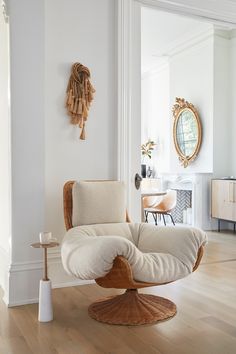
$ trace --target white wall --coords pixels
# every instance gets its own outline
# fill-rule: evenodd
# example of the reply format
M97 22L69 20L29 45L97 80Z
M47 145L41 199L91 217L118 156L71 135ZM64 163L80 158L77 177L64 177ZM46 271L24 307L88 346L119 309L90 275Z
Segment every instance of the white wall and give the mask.
M151 90L152 84L152 75L142 75L141 88L141 118L142 116L141 123L141 143L145 143L149 138L153 138L149 136L150 128L151 127L150 122L152 122L152 103L153 105L152 98L152 94Z
M157 169L159 173L185 173L189 174L194 173L213 173L213 111L214 81L213 77L214 71L213 61L214 49L214 43L213 36L206 33L200 40L188 43L188 46L183 46L183 49L170 56L167 67L163 70L159 69L156 73L150 72L145 75L142 81L142 122L143 136L156 138L160 144L160 148L153 154L154 158L154 163L158 165ZM182 97L194 104L199 113L202 125L203 134L202 145L197 159L185 169L180 163L174 146L173 137L173 119L172 108L175 102L175 97ZM155 160L158 155L159 163Z
M45 97L45 227L61 240L65 232L63 216L62 193L64 183L69 180L90 179L116 179L116 167L117 163L116 156L116 111L115 100L116 94L115 71L115 60L114 53L115 49L114 30L115 14L114 1L107 0L97 1L89 0L85 1L71 0L68 7L68 0L60 0L59 5L57 0L50 0L45 2ZM70 74L71 66L75 62L79 62L88 67L91 73L91 81L96 90L89 114L88 121L86 125L86 141L79 140L79 128L71 125L65 109L65 92ZM56 273L57 283L60 282ZM53 267L51 274L55 271Z
M12 225L12 263L10 269L10 298L5 300L11 305L37 301L38 293L38 282L42 273L42 254L40 250L31 249L29 244L38 240L38 233L43 230L51 230L60 241L65 231L63 217L62 191L64 182L71 179L107 179L116 177L116 122L115 39L115 2L110 0L85 0L58 1L54 0L43 1L39 0L11 0L10 6L11 91L12 113ZM91 69L92 81L97 91L92 105L86 131L88 140L84 141L79 140L79 131L70 124L64 107L67 82L69 78L71 64L78 61ZM61 266L60 253L58 249L49 256L49 274L55 285L71 284L72 278L67 278Z
M10 260L10 187L10 181L11 177L10 172L10 119L9 104L10 106L9 97L9 25L6 18L3 13L1 7L0 12L0 182L1 180L0 187L0 284L3 288L7 288L7 277L6 268Z
M207 37L200 42L173 56L170 60L170 103L173 107L176 97L182 97L194 104L199 113L202 125L203 135L201 148L197 159L186 168L183 167L179 162L177 154L174 146L173 139L171 139L170 150L170 172L175 173L212 173L213 169L213 37ZM173 125L173 117L172 120Z
M169 62L169 95L166 91L163 80L168 81L163 77L158 77L157 81L154 88L155 75L151 72L147 75L143 81L145 84L142 103L143 109L142 116L143 124L147 122L145 125L145 133L162 130L162 122L157 121L156 117L157 115L156 110L159 89L158 82L164 87L163 94L169 99L166 118L170 123L169 127L166 126L166 131L161 135L169 152L168 171L162 170L159 172L180 173L211 173L215 176L224 176L234 174L235 168L234 158L231 147L231 137L233 145L235 140L232 133L235 122L234 118L235 106L234 100L235 86L234 81L235 73L235 39L230 40L230 32L216 30L211 33L206 33L204 38L200 41L171 56ZM198 156L195 161L186 168L180 165L173 141L172 134L173 120L171 109L175 101L175 97L183 97L190 102L194 104L199 113L202 125L203 136L201 148ZM148 105L148 118L146 122L144 113ZM162 96L162 106L166 102ZM169 141L169 148L167 145Z
M230 153L231 135L230 81L229 54L229 33L215 30L213 33L198 44L176 56L170 61L170 83L172 102L176 96L183 97L194 104L199 113L202 125L203 136L201 148L198 156L195 161L186 168L180 165L174 148L173 139L171 139L170 156L170 172L174 173L205 174L201 176L202 196L200 200L203 205L199 205L199 209L201 224L197 225L205 229L215 228L215 221L211 219L210 215L211 205L211 192L210 182L213 176L223 177L232 174L231 163L231 151Z
M115 79L114 44L114 2L109 0L96 1L90 0L85 1L71 0L68 7L68 0L61 0L59 5L57 0L50 0L45 3L46 22L45 41L46 45L45 84L45 197L45 209L46 227L51 230L61 239L64 233L63 211L62 204L62 189L65 181L76 179L103 179L116 178L116 160L115 156L116 138L115 94L116 90ZM91 81L96 90L95 97L92 103L86 127L86 141L79 140L79 128L71 125L65 109L65 92L70 74L71 66L75 62L79 62L88 67L91 73Z
M236 93L236 64L235 66L236 60L236 31L232 31L232 35L230 53L230 74L231 78L230 85L230 94L231 106L230 106L232 114L231 127L231 157L230 161L232 168L230 175L232 175L236 176L236 160L235 156L236 148L236 140L235 136L236 128L236 99L235 101Z
M157 69L147 73L142 76L142 143L146 142L148 139L152 139L157 145L152 153L152 161L147 162L153 164L154 170L156 177L160 172L162 173L169 170L169 154L170 136L169 134L171 125L171 121L170 117L171 113L169 104L170 100L169 95L170 91L169 84L169 67L168 62L157 68Z
M231 84L231 75L232 75L230 67L230 49L231 43L230 36L230 32L219 31L215 31L214 40L214 96L213 107L214 111L213 116L214 116L213 129L213 168L214 176L219 177L232 175L233 173L231 162L233 155L231 152L231 142L232 120L233 117L232 112L232 105L234 105L234 97L231 96L230 88Z
M12 262L9 273L10 277L10 303L16 303L26 299L26 293L30 300L36 297L41 264L41 253L30 248L30 243L37 240L39 231L44 229L44 175L45 171L44 160L44 1L34 0L12 0L9 4L10 19L11 87L12 159Z

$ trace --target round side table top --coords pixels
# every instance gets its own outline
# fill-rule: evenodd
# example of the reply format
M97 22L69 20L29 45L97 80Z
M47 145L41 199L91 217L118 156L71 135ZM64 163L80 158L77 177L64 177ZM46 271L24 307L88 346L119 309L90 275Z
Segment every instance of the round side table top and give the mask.
M57 242L52 242L48 244L42 244L39 242L31 244L31 247L36 248L50 248L59 246L59 243Z

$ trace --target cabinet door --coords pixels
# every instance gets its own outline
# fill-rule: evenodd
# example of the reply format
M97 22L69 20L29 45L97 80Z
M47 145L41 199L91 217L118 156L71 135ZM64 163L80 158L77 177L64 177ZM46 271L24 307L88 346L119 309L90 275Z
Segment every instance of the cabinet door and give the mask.
M234 212L236 193L236 189L235 182L233 182L225 180L213 180L212 183L212 217L218 218L226 220L233 220L234 216ZM236 207L235 209L235 218L236 216Z
M230 188L230 202L232 210L232 219L230 220L235 221L236 221L236 182L232 181L234 182L229 182L231 183Z

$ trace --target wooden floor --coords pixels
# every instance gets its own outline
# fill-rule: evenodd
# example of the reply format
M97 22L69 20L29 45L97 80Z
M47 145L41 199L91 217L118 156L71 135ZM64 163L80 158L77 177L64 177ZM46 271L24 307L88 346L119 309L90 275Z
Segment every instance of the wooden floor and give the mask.
M105 295L119 293L119 291L102 289L96 285L90 285L53 290L54 316L54 321L46 324L38 323L37 318L37 305L29 305L7 309L0 299L0 354L93 354L97 353L116 354L208 354L236 354L236 236L232 234L220 233L209 233L209 243L202 264L196 272L187 278L168 285L142 290L144 292L168 297L177 304L178 312L173 319L150 326L133 327L113 326L99 323L89 318L87 312L88 305L96 299Z

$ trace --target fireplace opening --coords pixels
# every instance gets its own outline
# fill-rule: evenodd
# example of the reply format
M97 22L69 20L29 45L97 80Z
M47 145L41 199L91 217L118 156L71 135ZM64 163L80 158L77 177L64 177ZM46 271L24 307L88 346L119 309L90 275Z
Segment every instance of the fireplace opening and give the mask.
M175 209L173 209L171 213L175 222L178 223L188 224L192 225L192 190L180 189L171 188L173 189L171 190L176 190L177 194L177 201Z

